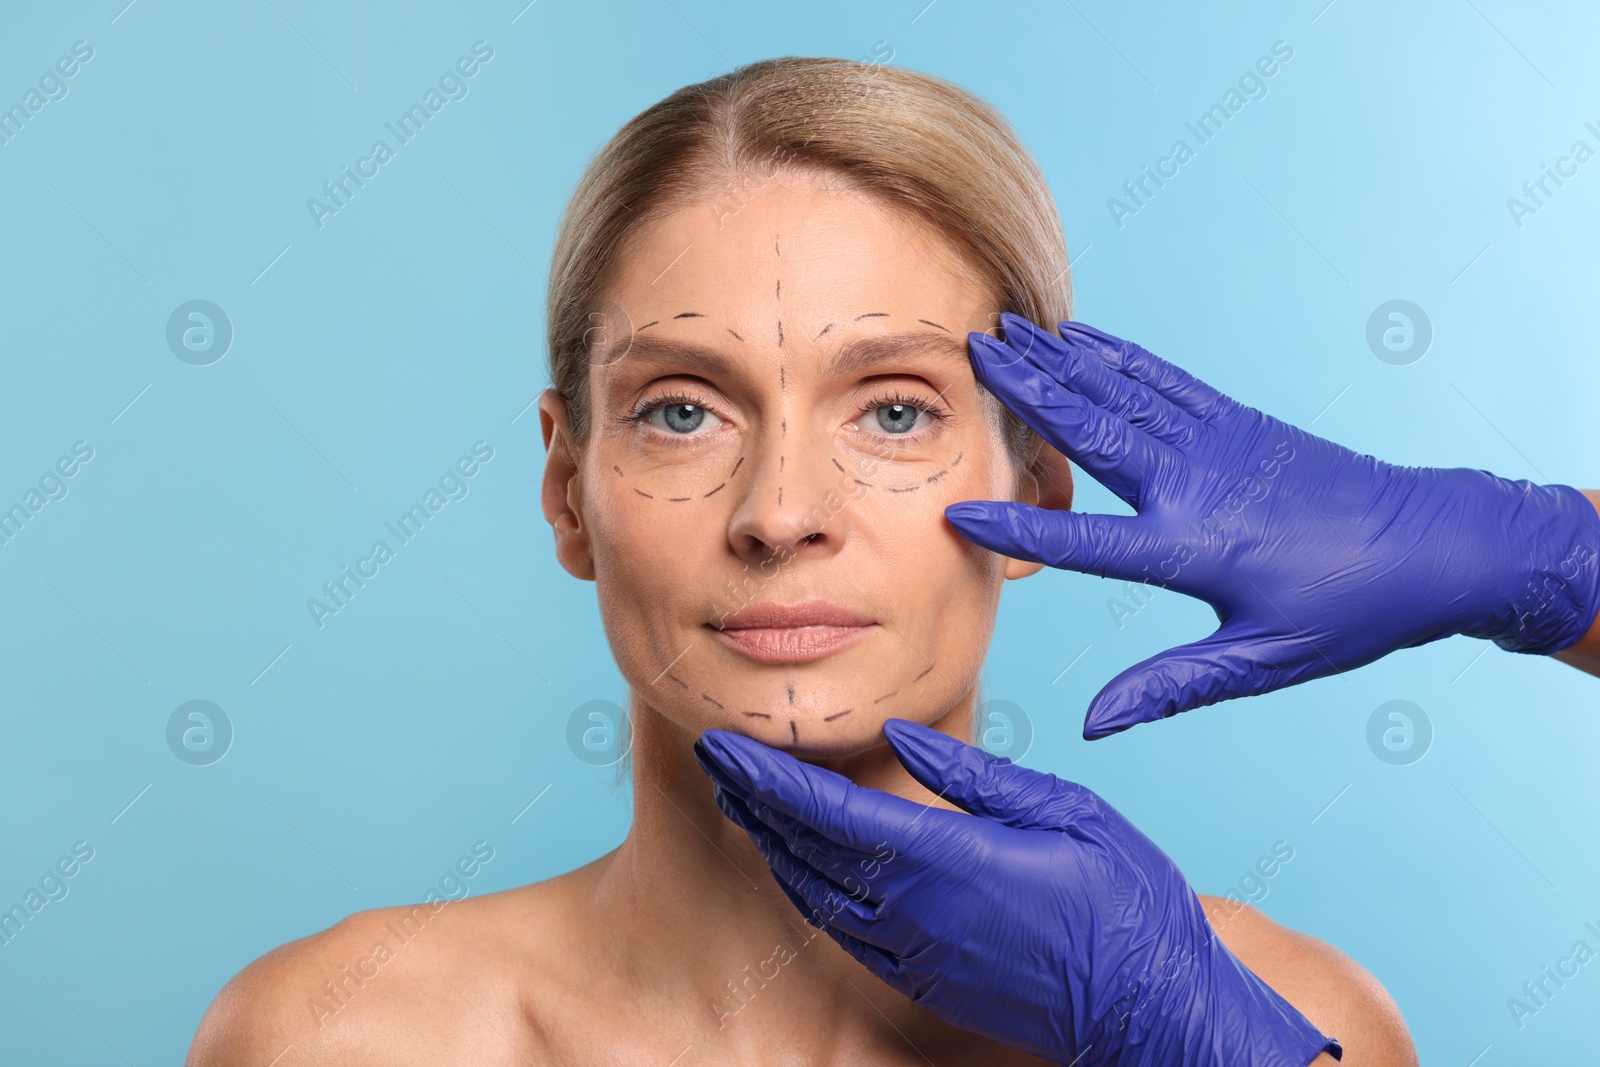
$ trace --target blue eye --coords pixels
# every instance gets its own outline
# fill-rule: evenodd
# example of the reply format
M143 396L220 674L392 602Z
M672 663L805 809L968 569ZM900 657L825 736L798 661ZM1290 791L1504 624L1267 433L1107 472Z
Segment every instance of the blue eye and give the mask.
M676 434L684 434L691 433L701 425L709 413L704 407L686 403L672 403L658 406L652 413L651 424Z
M878 427L892 434L902 434L917 428L919 417L926 413L906 404L892 404L882 406L875 409Z
M629 420L636 422L643 421L666 437L685 438L691 436L703 436L723 421L697 398L685 395L677 395L658 398L637 408Z
M857 424L860 429L883 436L904 437L927 428L947 415L935 405L910 396L890 395L877 397L865 406Z

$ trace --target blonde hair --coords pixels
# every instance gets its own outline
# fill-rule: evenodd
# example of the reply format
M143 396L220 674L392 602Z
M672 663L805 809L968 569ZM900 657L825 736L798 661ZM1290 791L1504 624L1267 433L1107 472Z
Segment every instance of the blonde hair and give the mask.
M822 57L782 57L754 62L717 77L678 90L629 120L596 154L581 177L562 217L552 255L546 313L551 384L566 403L576 444L586 443L590 426L589 350L609 285L633 243L656 219L698 202L723 211L742 177L788 167L819 172L831 182L912 213L964 253L964 266L997 295L1000 303L979 330L997 326L999 311L1010 311L1049 328L1071 317L1071 289L1066 246L1055 204L1037 163L998 111L979 97L935 75L866 62ZM1017 415L1000 407L1007 446L1015 460L1023 456L1033 433Z

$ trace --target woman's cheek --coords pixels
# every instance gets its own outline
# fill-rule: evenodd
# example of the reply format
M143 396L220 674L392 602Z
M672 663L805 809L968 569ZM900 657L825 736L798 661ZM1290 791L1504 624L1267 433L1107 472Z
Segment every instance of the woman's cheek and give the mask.
M651 501L623 491L616 485L606 485L601 492L594 494L589 516L590 543L595 556L596 569L632 582L638 574L660 573L661 561L671 558L673 547L681 536L671 523L662 523Z

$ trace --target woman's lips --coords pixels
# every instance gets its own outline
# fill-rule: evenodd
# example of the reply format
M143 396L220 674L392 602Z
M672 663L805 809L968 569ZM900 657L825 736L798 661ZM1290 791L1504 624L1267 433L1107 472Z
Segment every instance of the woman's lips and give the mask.
M757 627L720 629L710 626L716 638L727 647L750 659L767 663L802 663L815 661L855 644L879 628L875 622L862 625L812 625L793 627Z

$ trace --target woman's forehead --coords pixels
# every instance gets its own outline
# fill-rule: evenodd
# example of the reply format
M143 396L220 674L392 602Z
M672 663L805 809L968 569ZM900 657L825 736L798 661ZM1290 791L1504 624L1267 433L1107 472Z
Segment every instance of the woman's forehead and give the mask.
M960 334L983 301L953 246L919 220L852 194L768 183L732 214L703 204L686 205L661 220L635 243L611 295L638 327L653 320L671 320L686 309L735 329L760 329L787 317L792 334L817 335L832 323L854 322L861 316L875 314L905 322L928 319Z

